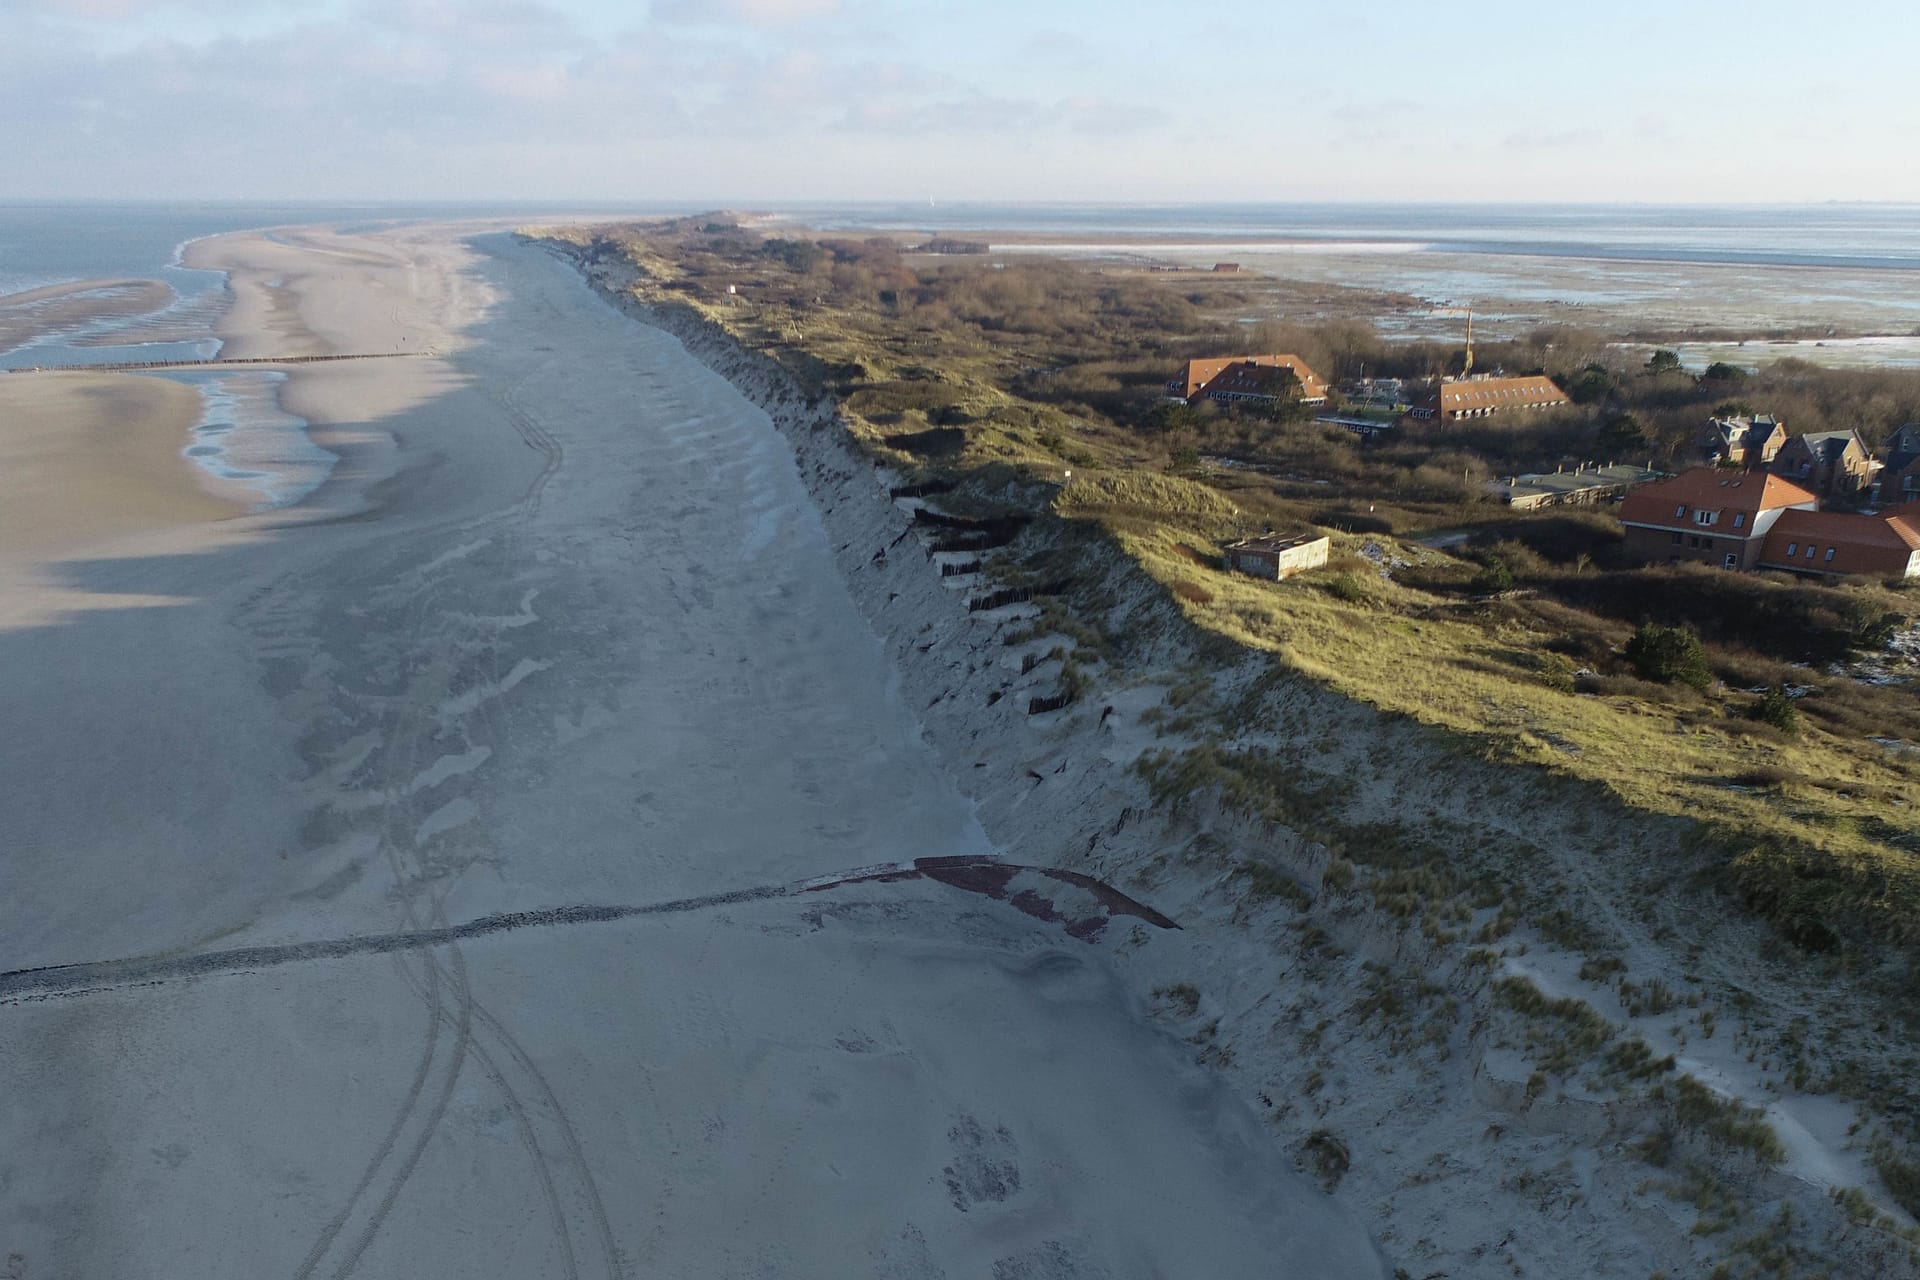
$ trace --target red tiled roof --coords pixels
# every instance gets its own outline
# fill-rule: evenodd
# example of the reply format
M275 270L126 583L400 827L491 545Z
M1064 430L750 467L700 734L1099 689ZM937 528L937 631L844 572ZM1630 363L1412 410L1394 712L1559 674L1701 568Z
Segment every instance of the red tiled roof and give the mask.
M1790 510L1782 514L1765 537L1759 562L1764 567L1785 567L1822 573L1873 576L1904 575L1915 551L1920 551L1920 530L1913 518L1899 515L1873 517L1847 513Z
M1247 365L1289 368L1300 381L1302 397L1306 399L1325 399L1327 392L1326 383L1297 356L1289 354L1266 354L1213 358L1188 361L1183 373L1169 382L1169 393L1178 391L1182 398L1192 399L1232 365Z
M1665 481L1644 485L1628 493L1618 515L1623 522L1651 524L1666 527L1691 526L1694 509L1741 511L1753 514L1766 510L1816 504L1817 495L1779 476L1763 473L1698 467ZM1687 509L1676 515L1680 506Z

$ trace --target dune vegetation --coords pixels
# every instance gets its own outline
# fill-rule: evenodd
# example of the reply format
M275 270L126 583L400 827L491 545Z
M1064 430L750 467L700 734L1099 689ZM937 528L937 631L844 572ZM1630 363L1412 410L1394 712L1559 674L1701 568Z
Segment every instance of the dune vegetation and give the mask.
M691 308L783 365L811 396L834 398L864 448L913 482L940 487L947 510L1034 517L1121 549L1201 631L1239 650L1256 650L1346 696L1458 736L1461 751L1594 784L1630 808L1690 822L1723 851L1724 888L1802 946L1829 951L1920 942L1920 842L1908 817L1920 803L1920 713L1907 670L1881 653L1920 603L1904 585L1859 581L1833 585L1683 567L1639 569L1623 561L1613 519L1599 510L1517 514L1486 497L1485 480L1505 472L1595 459L1601 446L1630 439L1656 466L1680 457L1688 424L1721 406L1729 387L1663 370L1600 364L1592 335L1544 334L1490 354L1517 370L1545 369L1586 402L1524 423L1404 430L1373 444L1289 406L1268 414L1168 406L1163 384L1187 357L1251 349L1300 351L1330 376L1381 345L1364 325L1236 324L1252 303L1245 280L905 251L898 240L770 239L722 218L576 233L582 252L630 261L643 302ZM1798 413L1818 419L1872 401L1877 429L1920 407L1920 377L1787 370ZM1335 545L1328 567L1278 584L1223 572L1222 544L1264 529L1328 531ZM1696 647L1704 678L1680 678L1636 660L1635 634ZM1444 367L1449 352L1403 343L1401 363ZM1738 388L1747 401L1767 395L1765 377ZM1041 573L1001 555L1002 576Z

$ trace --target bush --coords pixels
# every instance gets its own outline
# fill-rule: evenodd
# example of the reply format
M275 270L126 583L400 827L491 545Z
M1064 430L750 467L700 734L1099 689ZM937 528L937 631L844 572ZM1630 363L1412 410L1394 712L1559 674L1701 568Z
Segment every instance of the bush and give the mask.
M1483 594L1497 594L1512 590L1515 584L1514 574L1504 559L1497 556L1493 556L1488 558L1481 571L1474 580L1472 589Z
M1642 678L1662 683L1679 683L1702 690L1710 686L1713 679L1700 638L1688 627L1663 627L1648 623L1641 625L1625 646L1625 657Z
M1745 713L1748 719L1769 725L1789 734L1797 731L1799 716L1794 702L1786 694L1783 687L1776 685L1763 694Z
M1330 595L1339 600L1349 603L1365 603L1370 599L1369 594L1358 578L1350 573L1336 573L1324 579L1318 584Z

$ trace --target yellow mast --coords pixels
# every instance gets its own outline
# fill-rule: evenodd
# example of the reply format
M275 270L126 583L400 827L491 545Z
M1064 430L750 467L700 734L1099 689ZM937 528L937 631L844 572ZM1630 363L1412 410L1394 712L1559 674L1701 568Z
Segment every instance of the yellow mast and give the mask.
M1474 364L1472 343L1473 335L1473 312L1471 308L1442 308L1437 310L1436 314L1449 315L1463 315L1467 318L1465 360L1462 375L1463 379L1471 374Z

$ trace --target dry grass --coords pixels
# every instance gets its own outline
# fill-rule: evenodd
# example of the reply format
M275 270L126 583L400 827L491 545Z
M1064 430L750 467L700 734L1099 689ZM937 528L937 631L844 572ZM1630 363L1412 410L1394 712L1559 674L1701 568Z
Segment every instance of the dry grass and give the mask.
M1172 366L1178 346L1169 339L1204 323L1188 302L1153 298L1153 284L1050 266L993 273L988 262L908 273L875 250L803 275L756 251L752 237L682 224L659 236L619 232L617 245L648 274L638 289L646 301L691 306L783 364L805 385L840 396L852 431L875 456L915 475L937 474L963 481L948 503L1035 509L1121 547L1192 624L1227 647L1272 652L1286 668L1352 698L1460 735L1464 752L1595 782L1631 808L1704 823L1728 851L1727 882L1795 939L1829 947L1851 932L1920 941L1920 844L1904 834L1920 796L1920 756L1884 749L1871 736L1920 737L1920 714L1909 693L1866 688L1738 648L1714 652L1721 676L1745 683L1811 683L1796 738L1740 717L1750 695L1701 694L1633 679L1615 657L1632 624L1524 592L1499 599L1461 598L1479 567L1375 535L1335 534L1342 567L1276 584L1220 571L1217 548L1229 538L1313 516L1354 526L1432 525L1472 513L1409 472L1400 504L1367 511L1341 494L1243 473L1171 475L1166 443L1117 426L1106 399L1153 396L1151 369ZM1619 594L1619 577L1552 567L1591 522L1583 517L1520 546L1517 526L1501 545L1524 570ZM1267 775L1234 783L1252 810L1296 820L1325 806ZM1368 542L1417 563L1389 580L1353 559ZM892 446L935 430L960 432L958 447L934 459ZM1328 455L1309 424L1268 436L1297 440L1307 457ZM1200 762L1160 762L1160 781L1184 785Z
M1537 658L1557 636L1518 617L1489 618L1447 610L1442 600L1374 577L1363 600L1316 588L1315 574L1276 584L1221 571L1197 579L1179 529L1132 526L1116 532L1129 553L1158 581L1196 584L1209 598L1179 593L1180 605L1194 622L1244 645L1273 652L1288 666L1365 702L1491 742L1500 758L1598 782L1634 808L1711 823L1741 849L1730 863L1735 886L1803 943L1832 945L1819 929L1830 916L1870 917L1875 931L1909 941L1920 934L1920 855L1887 826L1891 816L1920 806L1920 780L1905 754L1890 752L1865 737L1880 720L1863 718L1853 733L1834 733L1828 727L1859 695L1842 680L1806 703L1808 731L1792 739L1737 716L1747 699L1703 696L1626 677L1586 677L1574 685L1543 678ZM1776 785L1775 780L1810 779L1811 787Z

